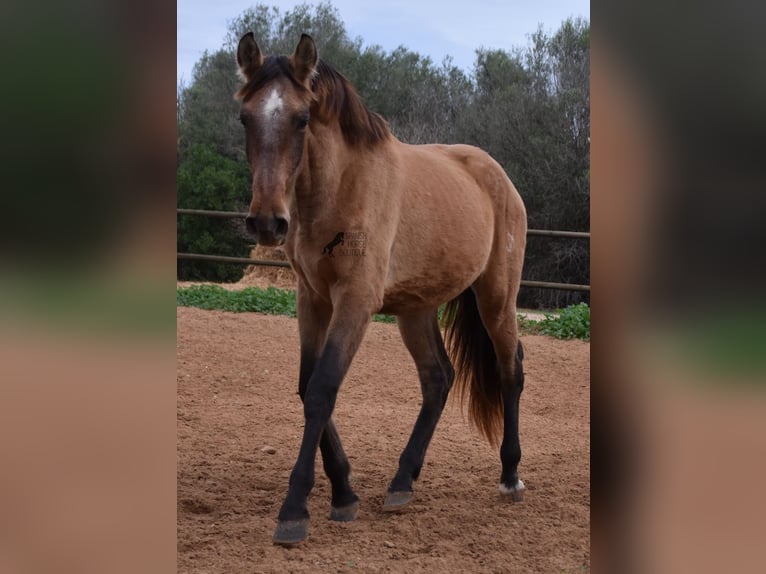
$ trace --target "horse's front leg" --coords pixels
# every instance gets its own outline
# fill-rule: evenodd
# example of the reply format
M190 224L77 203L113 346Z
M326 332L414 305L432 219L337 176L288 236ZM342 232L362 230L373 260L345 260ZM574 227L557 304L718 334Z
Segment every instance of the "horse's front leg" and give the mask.
M299 280L297 291L297 304L301 351L300 360L299 391L300 399L304 401L309 381L316 367L325 339L332 312L332 306L315 296L303 282ZM339 436L331 418L325 427L320 440L320 448L325 472L330 481L332 490L332 508L329 519L339 521L353 521L358 513L358 497L354 492L350 484L350 466Z
M273 539L276 544L289 545L297 544L307 537L309 513L307 507L307 500L314 483L314 467L317 449L323 432L327 429L341 383L360 344L370 320L372 307L369 299L347 296L337 296L327 333L325 343L315 367L309 378L304 398L304 411L305 423L303 437L298 457L290 477L288 493L278 515L278 523Z

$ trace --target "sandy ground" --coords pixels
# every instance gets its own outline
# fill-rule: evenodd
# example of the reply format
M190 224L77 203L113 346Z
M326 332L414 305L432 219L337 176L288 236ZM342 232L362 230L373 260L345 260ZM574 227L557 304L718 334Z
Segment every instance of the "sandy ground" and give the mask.
M297 321L290 318L178 308L178 573L355 572L513 572L550 573L590 571L589 343L538 336L524 337L526 384L521 406L521 436L523 455L519 474L528 487L525 502L514 504L500 498L497 489L500 471L499 454L470 429L458 406L450 400L437 429L410 507L399 515L380 512L383 498L419 409L420 391L413 364L394 325L372 324L340 392L334 417L353 468L352 483L363 501L358 519L352 523L329 522L329 484L317 460L317 482L309 504L312 520L309 540L293 550L274 546L270 540L302 433L302 407L297 394L298 352Z

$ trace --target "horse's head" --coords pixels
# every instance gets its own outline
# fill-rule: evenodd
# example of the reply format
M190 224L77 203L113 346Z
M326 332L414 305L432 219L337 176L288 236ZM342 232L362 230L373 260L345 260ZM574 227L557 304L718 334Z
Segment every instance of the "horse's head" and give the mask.
M317 50L313 39L304 33L292 57L276 56L264 57L251 32L239 41L237 56L240 74L247 84L236 94L241 101L240 119L245 128L247 158L252 170L252 199L246 223L248 231L257 237L258 244L274 245L285 242L290 218L287 201L290 191L294 186L303 161L310 107L313 100L311 81L318 62Z

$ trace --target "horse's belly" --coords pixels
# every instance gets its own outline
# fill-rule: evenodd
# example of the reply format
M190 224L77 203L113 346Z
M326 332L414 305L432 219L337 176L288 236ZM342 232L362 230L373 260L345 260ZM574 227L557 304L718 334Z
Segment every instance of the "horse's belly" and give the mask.
M395 314L435 308L451 300L473 284L486 267L491 249L491 235L468 242L444 240L440 242L433 241L409 242L406 249L393 250L384 289L383 308L381 312Z
M383 306L380 312L392 314L403 314L420 310L433 309L446 302L451 300L461 293L473 283L484 268L484 262L478 257L475 261L468 263L464 261L459 265L450 265L445 261L434 261L432 265L424 268L422 273L405 277L397 278L395 273L390 274L384 290Z

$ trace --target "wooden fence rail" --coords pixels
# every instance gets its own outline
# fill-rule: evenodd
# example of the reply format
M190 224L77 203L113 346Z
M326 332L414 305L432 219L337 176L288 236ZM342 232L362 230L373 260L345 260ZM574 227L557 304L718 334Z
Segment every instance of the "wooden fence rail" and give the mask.
M247 258L189 253L177 253L177 259L205 261L252 265L290 268L289 262L258 260ZM590 292L590 285L583 285L540 281L522 280L520 285L528 287ZM245 213L222 211L189 209L177 208L177 215L194 215L238 219L243 219L249 214ZM590 232L582 232L547 230L527 229L527 236L537 236L563 238L590 239Z

